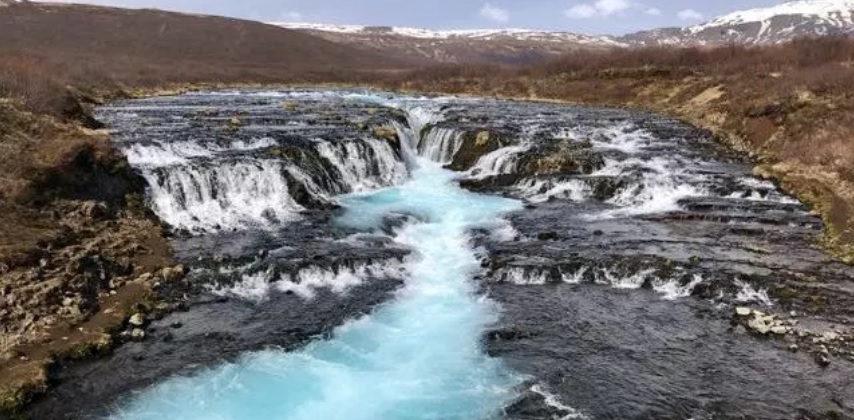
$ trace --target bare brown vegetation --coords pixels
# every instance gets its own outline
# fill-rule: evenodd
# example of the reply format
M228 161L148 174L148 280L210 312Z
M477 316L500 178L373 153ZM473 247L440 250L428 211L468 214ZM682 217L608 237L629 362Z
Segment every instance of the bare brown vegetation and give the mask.
M16 3L2 8L0 19L0 96L18 98L32 110L60 115L69 112L65 88L72 85L75 91L107 93L128 89L165 87L174 84L229 83L306 83L344 80L359 72L378 71L401 66L397 61L298 32L261 23L221 17L190 15L152 10L134 10L78 5L29 3Z

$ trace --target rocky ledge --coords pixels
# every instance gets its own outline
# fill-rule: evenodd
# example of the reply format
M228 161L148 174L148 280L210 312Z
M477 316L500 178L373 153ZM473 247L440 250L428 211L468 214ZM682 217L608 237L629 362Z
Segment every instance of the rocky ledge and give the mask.
M125 326L140 322L140 315L130 315L155 309L148 299L152 286L159 281L179 281L183 268L173 268L171 252L160 223L143 205L144 182L133 172L124 157L114 149L107 135L81 126L22 111L10 103L1 103L0 109L0 202L0 350L0 415L13 413L35 395L44 391L64 360L85 358L109 349L122 339Z

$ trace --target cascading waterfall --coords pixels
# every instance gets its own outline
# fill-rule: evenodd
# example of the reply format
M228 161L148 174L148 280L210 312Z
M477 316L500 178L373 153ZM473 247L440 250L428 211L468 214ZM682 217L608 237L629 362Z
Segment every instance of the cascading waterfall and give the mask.
M148 183L153 209L166 222L175 227L196 231L207 231L269 225L293 220L302 207L291 197L286 177L286 163L272 160L253 160L247 161L221 162L174 166L142 171Z
M349 192L360 192L372 190L381 187L397 184L403 181L407 175L406 167L400 160L388 142L367 138L357 142L322 142L316 147L320 154L335 166L341 174L341 180L349 188Z
M501 148L485 155L479 158L474 167L470 172L477 178L484 178L497 175L513 173L517 169L518 159L520 155L526 152L530 149L530 145L524 144Z
M213 419L287 418L292 419L473 419L495 417L512 397L519 378L504 368L500 360L485 355L480 339L486 328L496 320L497 312L492 301L479 295L470 277L481 268L466 233L472 228L503 229L501 214L521 208L520 202L498 197L478 195L464 191L453 180L457 176L437 163L410 157L416 164L410 180L402 185L366 194L358 194L341 201L346 210L338 223L364 230L376 230L388 214L414 214L424 221L407 225L397 231L395 240L414 249L415 257L406 263L407 281L394 300L371 314L335 329L331 339L316 341L297 352L270 350L248 354L234 362L209 369L190 377L177 377L148 389L111 416L117 419ZM328 282L322 274L308 272L307 276ZM282 279L283 287L294 287L293 279ZM251 284L259 285L262 280L250 278ZM345 272L349 280L357 275Z
M418 154L433 161L445 164L450 164L462 145L462 140L463 132L448 128L433 127L422 137L418 145Z
M396 152L388 142L371 138L334 142L319 139L315 144L316 151L327 161L328 170L313 175L295 163L283 158L277 159L252 157L216 159L212 157L227 150L214 143L205 144L193 142L134 144L125 149L131 163L138 166L148 183L153 210L166 222L174 227L194 232L207 232L225 229L239 229L274 226L297 218L304 207L292 197L293 182L298 183L318 201L329 202L336 195L370 190L400 183L407 178L407 169ZM250 151L274 146L276 142L268 137L247 142L231 142L232 151Z

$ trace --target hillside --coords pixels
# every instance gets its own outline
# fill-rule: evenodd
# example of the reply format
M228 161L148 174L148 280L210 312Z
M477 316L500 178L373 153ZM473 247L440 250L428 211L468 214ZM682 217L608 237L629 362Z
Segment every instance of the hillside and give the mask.
M165 81L195 82L210 81L290 81L315 79L321 74L328 79L330 74L361 69L376 69L394 65L392 61L323 40L307 34L256 22L211 16L192 15L152 10L134 10L78 5L22 2L5 5L0 14L0 53L25 53L58 66L72 77L94 84L107 79L126 84L161 84Z
M689 47L711 47L731 44L750 45L775 45L799 38L832 35L846 35L854 33L854 0L794 0L770 7L736 11L694 26L650 29L622 36L588 35L565 31L549 31L524 29L436 30L380 26L333 25L281 22L273 24L320 37L333 42L370 52L403 59L416 63L493 64L509 65L528 64L583 50L598 51L622 47L631 48L650 46Z
M515 65L533 63L583 49L600 50L627 45L607 36L594 36L566 32L517 29L453 30L444 31L412 28L376 26L332 25L279 22L274 24L320 37L333 42L392 57L404 58L410 62L422 64L437 63L463 63Z

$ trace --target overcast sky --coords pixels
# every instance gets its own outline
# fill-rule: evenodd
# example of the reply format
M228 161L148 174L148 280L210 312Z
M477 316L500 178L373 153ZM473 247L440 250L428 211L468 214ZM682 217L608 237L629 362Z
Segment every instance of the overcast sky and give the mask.
M266 21L301 21L322 23L406 26L447 29L509 27L560 30L601 34L619 34L644 29L667 26L684 26L736 10L779 4L781 0L488 0L232 0L75 0L79 2L127 7L154 7L162 9L222 15Z

